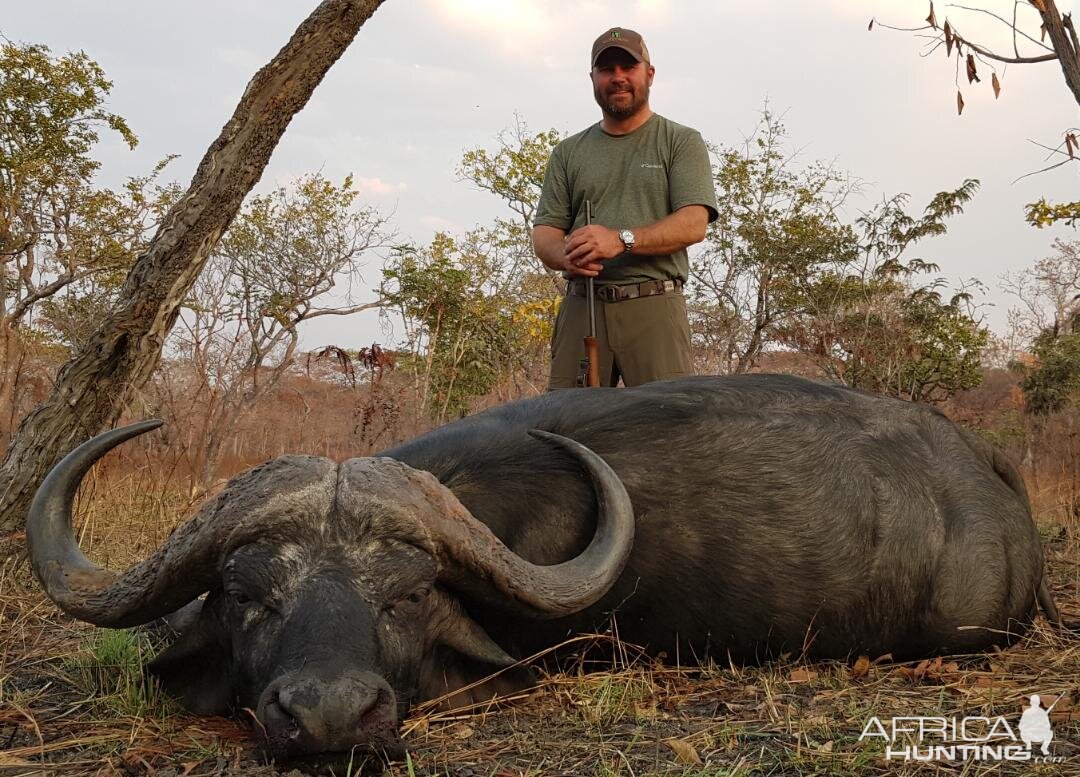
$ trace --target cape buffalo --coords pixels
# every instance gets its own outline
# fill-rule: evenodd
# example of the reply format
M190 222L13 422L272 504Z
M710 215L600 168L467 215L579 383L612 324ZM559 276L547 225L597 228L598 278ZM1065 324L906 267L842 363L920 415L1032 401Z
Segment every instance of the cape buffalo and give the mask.
M255 710L270 750L278 758L362 748L397 750L397 721L409 705L466 685L577 632L601 629L615 611L621 638L666 654L754 662L793 649L817 658L891 654L898 659L982 649L1010 642L1032 622L1039 601L1048 617L1058 618L1043 581L1043 556L1021 477L999 452L934 409L789 376L684 378L627 389L570 390L510 403L438 429L375 457L342 462L297 455L279 457L236 477L146 560L121 575L96 567L80 552L71 530L71 501L85 471L112 447L159 424L147 422L106 433L80 446L52 471L35 499L27 526L34 570L51 599L76 618L112 628L144 624L195 601L177 639L148 668L192 710L211 714L245 706Z

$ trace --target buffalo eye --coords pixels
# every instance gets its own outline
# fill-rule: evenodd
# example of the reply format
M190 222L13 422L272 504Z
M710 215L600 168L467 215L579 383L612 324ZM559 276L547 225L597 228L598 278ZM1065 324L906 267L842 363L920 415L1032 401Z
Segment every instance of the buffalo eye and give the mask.
M430 589L427 586L416 589L390 607L391 612L407 614L417 611L430 593Z
M413 592L406 597L407 601L413 604L419 604L427 597L429 590L425 587Z
M240 608L245 608L251 605L253 601L247 594L242 591L236 590L228 591L228 596L233 604Z

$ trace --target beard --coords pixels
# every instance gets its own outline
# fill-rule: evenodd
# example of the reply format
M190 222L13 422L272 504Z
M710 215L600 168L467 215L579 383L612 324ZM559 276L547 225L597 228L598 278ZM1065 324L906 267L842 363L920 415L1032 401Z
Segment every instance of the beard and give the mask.
M624 120L634 115L645 107L648 103L650 89L647 84L639 89L633 86L626 87L630 93L630 101L620 99L619 103L615 101L615 95L610 91L606 94L601 94L598 88L594 87L594 98L604 114L609 117L618 120Z

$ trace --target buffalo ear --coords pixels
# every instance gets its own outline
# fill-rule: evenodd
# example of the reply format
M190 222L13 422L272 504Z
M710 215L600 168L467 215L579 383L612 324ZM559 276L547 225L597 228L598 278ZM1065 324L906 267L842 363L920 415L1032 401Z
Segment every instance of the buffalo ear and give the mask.
M178 638L147 665L147 670L158 678L165 691L180 700L184 707L192 713L208 715L229 713L234 703L233 677L230 638L211 607L204 607L195 620L187 624Z

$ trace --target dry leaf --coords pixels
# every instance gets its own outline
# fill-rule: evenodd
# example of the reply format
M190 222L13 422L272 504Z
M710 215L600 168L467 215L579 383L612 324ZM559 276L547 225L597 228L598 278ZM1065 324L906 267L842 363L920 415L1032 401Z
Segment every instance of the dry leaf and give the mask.
M931 0L930 5L930 12L926 20L929 25L935 29L937 29L936 15L935 14L932 0Z
M1047 10L1043 0L1030 0L1031 3L1041 12L1045 13Z
M1000 82L996 73L996 72L992 74L992 85L995 96L995 99L999 97L1001 91L1001 87Z
M934 659L933 663L929 660L923 660L913 668L909 667L898 667L894 672L914 684L918 684L929 675L934 676L940 673L942 662L940 657Z
M1070 159L1076 159L1075 150L1080 149L1080 142L1075 134L1070 132L1065 135L1067 149Z
M874 24L874 19L872 18L869 23L867 30L871 32Z
M973 55L969 53L966 59L966 71L969 83L973 82L979 82L980 80L977 74L975 60Z
M864 677L868 675L871 667L871 663L869 657L865 655L860 655L856 661L852 669L852 676L856 678Z
M1045 42L1045 38L1047 33L1047 28L1044 22L1040 27L1040 42Z
M818 677L818 673L813 671L801 668L792 671L788 676L788 681L794 683L799 683L810 682Z
M962 115L962 112L964 107L964 103L961 92L958 89L957 96L957 103L958 115Z
M948 19L945 23L943 28L946 45L947 55L951 57L951 54L954 38L950 24L949 24Z
M698 765L702 764L702 760L694 747L686 741L678 739L665 740L666 745L675 753L675 760L681 763L691 765Z
M462 723L455 726L450 730L453 736L459 739L467 739L472 736L476 731L467 725Z
M647 704L636 702L634 704L634 711L636 719L656 719L659 715L657 707L653 704Z
M826 753L832 753L833 749L834 741L829 741L820 746L817 752Z

